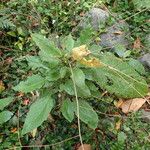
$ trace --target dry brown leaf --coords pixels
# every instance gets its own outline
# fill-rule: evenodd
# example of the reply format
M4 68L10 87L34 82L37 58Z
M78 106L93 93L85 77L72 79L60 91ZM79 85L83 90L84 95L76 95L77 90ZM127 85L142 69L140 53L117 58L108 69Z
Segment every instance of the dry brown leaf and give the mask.
M79 150L92 150L91 145L89 144L85 144L81 145L78 149Z
M124 113L126 113L138 111L146 101L146 99L142 98L134 98L136 99L131 99L124 102L123 103L121 106L123 114Z
M133 49L140 49L142 45L141 46L141 41L139 37L137 37L137 38L134 42Z

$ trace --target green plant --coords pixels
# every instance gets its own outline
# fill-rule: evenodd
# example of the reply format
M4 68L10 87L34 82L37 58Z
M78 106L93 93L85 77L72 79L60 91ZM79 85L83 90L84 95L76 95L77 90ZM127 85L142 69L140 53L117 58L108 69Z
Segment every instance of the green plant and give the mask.
M28 63L37 73L30 76L25 81L21 81L18 85L13 88L16 91L20 91L26 93L34 91L38 91L40 94L39 98L32 104L26 118L25 123L23 127L22 134L23 135L31 131L41 125L47 118L50 112L56 103L60 106L60 110L65 118L70 122L74 119L74 114L84 122L91 128L95 129L98 124L98 117L96 113L92 107L88 103L88 99L96 100L96 98L100 96L100 92L102 89L114 94L119 97L127 98L142 97L146 95L148 91L148 87L145 81L132 66L111 54L112 53L96 54L88 50L87 46L82 44L89 40L89 36L83 39L81 38L85 32L82 32L81 36L75 41L71 35L68 36L62 39L61 44L59 48L42 35L38 34L31 34L32 39L40 49L38 56L27 56Z

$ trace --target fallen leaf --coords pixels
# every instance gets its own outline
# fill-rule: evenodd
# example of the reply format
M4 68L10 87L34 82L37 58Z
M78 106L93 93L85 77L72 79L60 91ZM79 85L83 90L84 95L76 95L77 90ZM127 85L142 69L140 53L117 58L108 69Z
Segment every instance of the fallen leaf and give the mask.
M78 149L79 150L92 150L91 145L89 144L85 144L81 145Z
M131 99L123 102L122 106L121 104L122 112L125 113L134 112L139 110L146 101L146 99L142 98L134 98L136 99Z
M141 41L139 37L136 37L138 38L134 41L133 48L134 49L140 49L142 45L141 46Z

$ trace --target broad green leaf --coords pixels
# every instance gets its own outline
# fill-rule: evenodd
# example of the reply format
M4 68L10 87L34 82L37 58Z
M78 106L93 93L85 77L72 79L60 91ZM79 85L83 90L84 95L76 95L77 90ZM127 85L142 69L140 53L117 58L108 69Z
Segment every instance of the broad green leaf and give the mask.
M28 65L33 69L40 68L49 69L47 67L43 65L41 60L40 60L39 56L27 56L26 59L28 61Z
M85 72L87 77L90 78L92 77L92 80L97 82L98 85L102 88L107 90L107 91L120 97L126 98L130 98L141 97L146 95L148 91L148 86L145 80L135 71L133 67L132 67L126 62L124 62L120 59L109 53L106 53L100 57L100 61L104 64L104 66L99 68L89 69L90 70Z
M82 70L78 68L74 68L73 71L73 77L71 78L74 78L75 84L79 87L83 87L85 84L85 76Z
M0 124L2 124L6 122L12 117L13 113L9 111L2 111L0 114Z
M92 28L91 27L87 27L89 28L86 28L83 30L82 31L80 34L80 36L78 40L80 41L80 45L86 44L87 45L91 43L91 41L94 41L92 40L94 32Z
M65 99L67 100L64 100L62 106L61 107L61 111L64 117L70 122L72 122L72 121L74 118L74 109L73 104L69 99Z
M85 83L85 76L82 70L78 68L74 68L76 69L73 69L73 75L72 79L74 76L74 81L77 87L77 92L78 90L79 95L88 96L92 95L91 94L89 89Z
M73 84L71 80L67 80L65 83L60 85L60 90L63 91L67 92L69 95L74 95L74 89Z
M57 48L55 47L53 43L49 41L50 40L46 38L42 35L35 33L33 34L31 34L31 36L33 40L36 44L41 50L43 53L49 57L59 57L61 55L61 51Z
M23 135L33 130L41 125L47 118L50 112L54 105L54 100L49 96L44 96L46 97L39 98L36 102L32 104L25 120L24 127L23 125L22 135Z
M132 66L135 70L141 74L145 74L145 70L144 67L139 61L134 59L130 59L128 62L130 66Z
M20 91L25 93L33 91L39 89L44 85L45 81L45 79L39 75L31 75L33 76L29 76L26 81L21 81L18 85L13 88L15 91Z
M13 98L11 97L6 98L0 99L0 110L1 110L5 109L3 108L10 104L13 100Z
M60 77L59 70L57 69L53 70L55 69L52 69L46 73L46 79L49 81L55 81L59 79Z
M63 84L60 85L60 90L63 91L67 92L69 95L75 95L74 90L74 88L72 80L70 80L72 79L68 80ZM89 89L87 85L84 85L83 88L76 87L77 89L77 95L80 97L89 97L91 94Z
M62 67L60 70L60 77L63 78L64 78L68 70L68 68L66 67Z
M65 49L69 52L74 48L74 41L72 36L71 35L70 33L65 39L64 42Z
M39 55L42 61L48 62L50 64L50 68L54 68L59 65L60 61L59 59L52 57L51 57L42 51L41 52L40 50Z
M79 101L79 118L91 128L94 129L98 126L98 121L99 121L97 113L93 110L93 109L86 101L80 100ZM76 115L78 116L77 113L77 107L76 102L74 102L74 106Z

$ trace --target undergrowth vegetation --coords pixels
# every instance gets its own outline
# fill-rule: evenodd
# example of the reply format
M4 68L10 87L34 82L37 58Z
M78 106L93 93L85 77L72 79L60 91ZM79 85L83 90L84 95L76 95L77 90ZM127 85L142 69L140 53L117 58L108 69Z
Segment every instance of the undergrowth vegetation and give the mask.
M147 150L150 146L150 137L149 133L150 129L149 124L141 119L141 111L124 114L119 108L118 103L123 100L138 98L145 100L144 108L149 109L149 102L146 98L149 92L150 74L137 59L143 51L149 52L148 48L142 45L142 51L131 46L126 52L120 45L117 51L112 51L108 48L104 48L99 45L99 34L105 32L105 25L102 25L99 31L94 31L91 26L82 30L78 30L78 25L88 10L93 7L109 10L110 16L106 25L112 24L119 20L125 20L130 26L131 33L128 38L132 46L136 38L140 37L140 41L144 44L144 37L149 31L150 26L149 9L150 4L149 0L144 1L134 0L105 0L101 1L91 0L72 1L56 0L30 0L28 1L20 0L6 1L0 2L0 34L1 38L0 43L0 105L0 149L20 149L24 148L35 149L76 149L84 143L90 144L92 149L129 150Z

